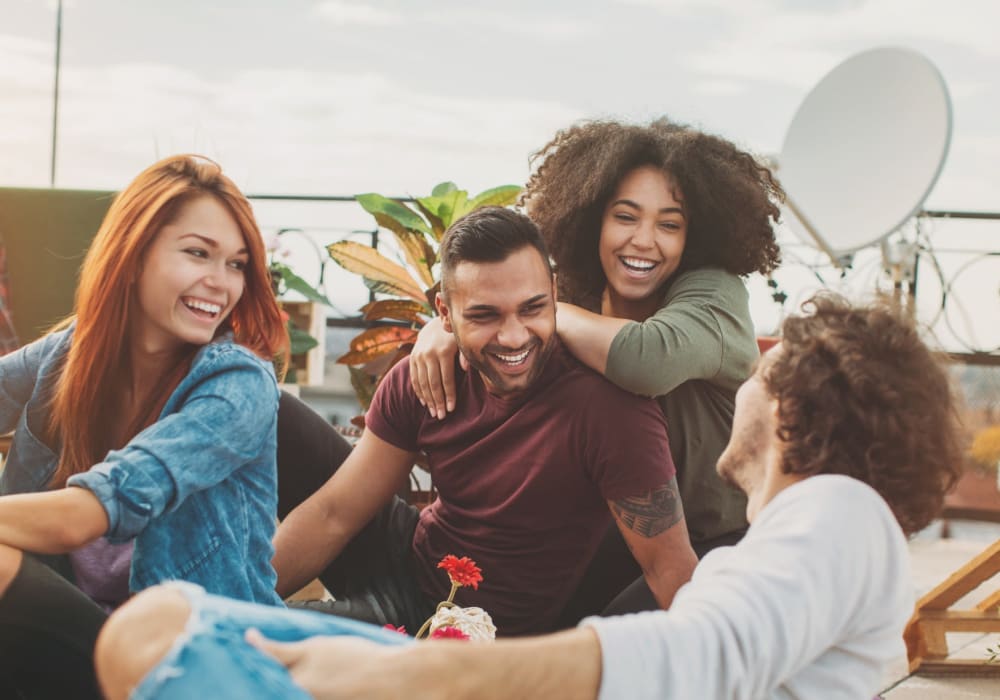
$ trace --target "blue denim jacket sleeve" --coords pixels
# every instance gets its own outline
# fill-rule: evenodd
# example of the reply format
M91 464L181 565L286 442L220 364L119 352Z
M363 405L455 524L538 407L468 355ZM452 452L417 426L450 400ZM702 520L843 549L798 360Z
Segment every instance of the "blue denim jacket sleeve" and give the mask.
M279 393L271 365L249 356L247 351L229 344L206 346L209 356L196 364L168 402L160 419L137 435L122 449L110 452L105 460L84 473L71 477L67 485L86 488L93 492L106 510L109 520L108 540L114 542L127 540L141 533L153 519L176 508L191 494L218 484L258 455L264 442L275 426ZM171 405L179 393L183 395L172 413ZM193 378L193 386L184 387Z
M48 335L0 358L0 432L6 433L14 429L24 408L35 390L40 368L45 360L66 332L60 332Z

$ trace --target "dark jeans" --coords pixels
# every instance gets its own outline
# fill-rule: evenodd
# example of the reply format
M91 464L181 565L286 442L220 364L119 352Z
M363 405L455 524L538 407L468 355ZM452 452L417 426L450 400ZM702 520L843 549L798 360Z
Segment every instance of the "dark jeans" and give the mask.
M419 516L417 509L395 496L352 540L336 559L319 575L320 580L336 600L293 603L292 607L306 608L376 624L404 625L412 635L434 611L437 601L428 600L416 583L412 558L412 539ZM278 433L279 517L283 518L300 503L321 487L339 467L351 450L351 446L325 420L296 398L283 393L279 404Z
M29 554L25 554L20 568L6 593L0 600L0 697L20 700L56 698L100 699L92 662L93 651L98 633L107 616L105 611L54 569ZM47 558L58 568L69 564L64 558Z
M582 619L591 615L611 616L656 609L659 607L641 572L616 525L612 524L607 530L595 556L588 567L581 582L557 622L558 627L562 628L575 626ZM699 559L716 547L737 544L745 533L744 529L714 539L693 544L693 548Z

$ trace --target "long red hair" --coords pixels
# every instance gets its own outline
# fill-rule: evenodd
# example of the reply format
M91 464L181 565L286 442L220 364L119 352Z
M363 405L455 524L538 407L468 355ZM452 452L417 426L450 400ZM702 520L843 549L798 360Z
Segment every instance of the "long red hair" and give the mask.
M226 207L242 231L248 253L244 291L224 326L232 329L236 341L264 359L271 360L287 347L288 337L272 287L263 241L249 202L215 162L200 156L182 155L165 158L143 171L115 198L83 262L74 307L76 327L53 397L51 429L62 443L59 466L49 484L62 487L69 476L88 470L115 447L112 431L115 399L120 393L122 369L128 366L128 342L131 317L138 312L134 286L141 272L144 254L161 228L172 220L186 201L208 194ZM153 398L161 407L184 375L196 349L160 385L160 395ZM129 425L125 439L131 439L144 425Z

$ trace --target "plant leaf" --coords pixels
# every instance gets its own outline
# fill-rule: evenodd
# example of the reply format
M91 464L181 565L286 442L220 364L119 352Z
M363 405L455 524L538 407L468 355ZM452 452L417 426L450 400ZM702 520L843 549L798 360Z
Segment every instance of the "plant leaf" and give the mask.
M474 197L469 203L469 211L485 206L508 206L514 204L522 191L522 187L515 185L505 185L492 188L484 191Z
M441 287L441 282L439 279L435 284L426 291L426 300L428 307L434 311L437 316L437 309L435 304L436 298L439 295Z
M431 286L435 282L432 269L437 260L436 252L429 242L424 234L417 232L409 232L406 236L396 233L396 237L409 263L417 272L425 287Z
M289 321L288 326L290 345L290 354L295 355L305 353L318 345L318 340L305 331L299 328Z
M376 280L372 280L366 277L361 278L366 287L373 293L399 297L400 296L410 296L405 292L398 286L388 282Z
M327 249L332 259L349 271L364 276L366 286L373 291L409 297L419 302L426 298L423 290L403 266L388 259L369 246L352 241L340 241L329 245Z
M418 230L428 234L432 233L426 222L416 213L404 204L376 193L356 194L356 199L363 208L375 217L379 224L391 229L394 227L388 223L391 219L398 228Z
M396 364L404 358L410 355L413 349L414 343L412 342L407 342L400 345L397 349L395 355L391 358L381 374L377 378L377 384L380 384L383 379Z
M366 330L351 340L350 351L337 359L337 363L353 365L363 364L383 355L397 350L402 344L414 341L418 333L414 329L397 326L379 326Z
M273 262L270 267L278 272L285 285L286 289L297 292L303 296L308 300L329 306L333 306L327 297L295 273L285 264L278 262Z
M451 192L458 191L457 185L453 182L448 181L437 184L432 190L431 196L442 197Z
M433 212L423 205L419 199L416 199L414 203L431 225L432 235L436 241L440 241L446 229L441 219Z
M388 318L411 322L420 326L424 326L425 318L433 315L424 304L409 300L388 299L371 302L360 309L366 320L376 320Z
M363 411L367 411L373 398L378 385L378 378L362 369L357 367L350 366L348 368L351 384L354 389L356 396ZM361 427L364 427L363 422Z
M437 238L436 229L440 227L440 221L435 222L429 215L430 225L404 205L396 201L377 194L357 195L359 203L372 214L379 226L392 231L405 255L408 262L415 270L426 287L433 284L432 268L436 260L436 255L426 238L426 234ZM427 215L426 209L418 205L419 209Z
M439 196L433 195L417 199L420 204L439 218L445 230L458 218L455 214L456 211L464 211L469 194L464 190L456 189Z
M431 270L436 260L436 253L427 241L426 235L423 231L404 227L396 219L380 213L373 215L379 225L391 231L394 235L405 255L408 262L417 272L422 281L427 285L433 284L433 276ZM430 226L433 230L433 222Z

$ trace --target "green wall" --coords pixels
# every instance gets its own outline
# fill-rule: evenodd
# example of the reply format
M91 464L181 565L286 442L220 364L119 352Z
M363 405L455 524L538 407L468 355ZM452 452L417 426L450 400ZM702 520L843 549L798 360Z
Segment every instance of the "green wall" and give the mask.
M79 268L90 241L96 233L114 195L110 192L44 189L0 188L0 233L7 251L11 315L20 341L26 343L38 337L52 324L71 313Z

